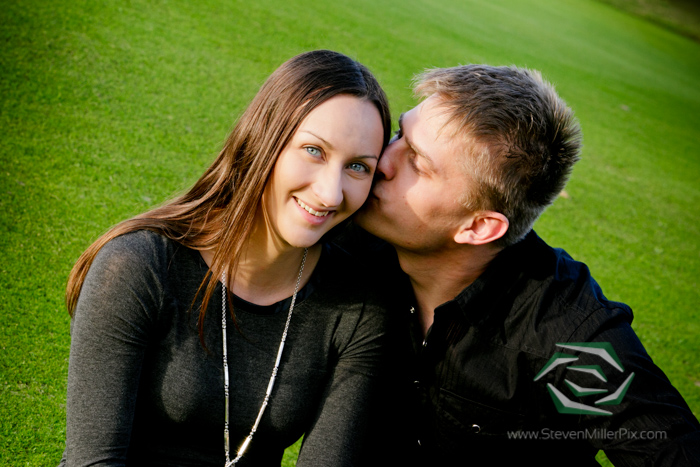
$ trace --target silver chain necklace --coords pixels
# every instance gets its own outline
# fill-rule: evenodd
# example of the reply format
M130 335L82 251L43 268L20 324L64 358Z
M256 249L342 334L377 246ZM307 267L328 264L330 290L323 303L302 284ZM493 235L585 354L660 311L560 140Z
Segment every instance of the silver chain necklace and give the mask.
M225 402L224 444L226 460L225 467L229 467L236 464L244 454L254 435L264 412L268 404L278 370L286 338L305 264L307 257L308 249L305 248L292 299L273 370L268 385L264 399L255 422L249 434L239 449L235 458L230 461L229 420L229 379L227 357L226 319L227 315L226 308L227 299L226 286L226 272L222 276L222 319L223 353L224 384Z

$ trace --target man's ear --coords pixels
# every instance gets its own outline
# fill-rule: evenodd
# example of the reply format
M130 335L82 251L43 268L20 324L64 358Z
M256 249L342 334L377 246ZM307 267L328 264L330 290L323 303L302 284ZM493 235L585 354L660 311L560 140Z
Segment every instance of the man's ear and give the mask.
M469 219L465 220L459 231L455 234L454 238L455 242L462 244L481 245L493 242L504 236L509 226L509 221L503 214L492 211L479 211L472 214Z

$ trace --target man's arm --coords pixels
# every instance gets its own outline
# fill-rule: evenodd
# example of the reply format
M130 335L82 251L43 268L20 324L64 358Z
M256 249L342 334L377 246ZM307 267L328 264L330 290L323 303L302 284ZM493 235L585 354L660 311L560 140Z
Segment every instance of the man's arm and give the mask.
M574 335L570 342L609 343L612 352L578 352L579 360L574 363L576 367L599 366L607 381L601 384L609 392L578 398L590 406L611 413L610 415L585 415L580 418L579 425L590 433L589 442L597 448L603 450L615 466L636 466L640 465L671 466L700 465L700 424L682 397L659 367L655 365L627 321L613 319L598 328L595 333L584 339L582 335ZM596 386L597 378L587 378L582 372L566 371L564 375L570 383L563 381L557 386L580 383L579 386ZM577 353L572 347L561 351ZM586 330L586 324L579 329Z

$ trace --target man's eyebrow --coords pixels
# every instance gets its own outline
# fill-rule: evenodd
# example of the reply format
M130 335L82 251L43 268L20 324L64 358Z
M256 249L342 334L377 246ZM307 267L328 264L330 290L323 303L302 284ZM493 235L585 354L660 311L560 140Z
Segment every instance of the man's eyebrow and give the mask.
M403 126L403 122L405 113L402 113L399 117L399 127L402 135L406 143L413 152L418 156L425 160L431 168L435 168L432 160L425 151L415 145L408 137L404 131Z

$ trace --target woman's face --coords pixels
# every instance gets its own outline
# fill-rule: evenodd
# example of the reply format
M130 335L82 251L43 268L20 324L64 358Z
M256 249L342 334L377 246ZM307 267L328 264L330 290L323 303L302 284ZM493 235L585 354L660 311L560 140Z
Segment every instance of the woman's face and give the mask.
M308 247L316 244L325 233L355 212L366 200L372 184L372 180L382 148L383 128L379 112L371 102L347 95L338 95L324 102L311 111L302 122L290 142L280 153L263 195L262 208L268 231L275 239L293 247Z

